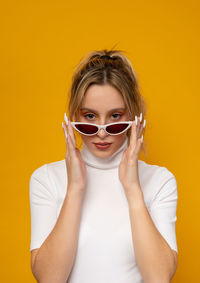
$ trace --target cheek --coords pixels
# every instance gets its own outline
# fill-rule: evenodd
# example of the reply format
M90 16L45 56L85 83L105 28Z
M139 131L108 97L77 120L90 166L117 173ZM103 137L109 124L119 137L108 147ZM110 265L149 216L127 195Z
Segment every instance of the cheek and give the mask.
M92 136L90 137L85 135L81 135L81 137L84 143L86 143L86 144L91 142L93 137Z
M113 136L113 141L114 141L116 145L123 143L124 140L126 135L126 132L125 132L120 135Z

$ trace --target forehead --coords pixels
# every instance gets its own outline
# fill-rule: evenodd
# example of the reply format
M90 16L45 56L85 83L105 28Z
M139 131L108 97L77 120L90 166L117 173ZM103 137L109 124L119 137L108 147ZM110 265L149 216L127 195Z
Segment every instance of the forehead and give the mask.
M80 109L87 108L94 110L99 113L106 113L112 109L125 108L125 105L124 100L122 96L118 90L112 86L107 84L108 85L92 85L88 88L82 101Z

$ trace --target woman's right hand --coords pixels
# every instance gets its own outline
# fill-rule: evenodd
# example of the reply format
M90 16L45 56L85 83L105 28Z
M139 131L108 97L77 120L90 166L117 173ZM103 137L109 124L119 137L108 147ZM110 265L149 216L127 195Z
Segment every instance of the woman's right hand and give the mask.
M69 190L83 192L85 191L86 183L86 167L81 155L81 154L78 148L76 148L76 141L72 126L71 127L71 122L68 118L68 127L64 121L63 126L63 130L65 137L66 144L67 148L65 156L65 160L67 171L68 180L68 184L67 185Z

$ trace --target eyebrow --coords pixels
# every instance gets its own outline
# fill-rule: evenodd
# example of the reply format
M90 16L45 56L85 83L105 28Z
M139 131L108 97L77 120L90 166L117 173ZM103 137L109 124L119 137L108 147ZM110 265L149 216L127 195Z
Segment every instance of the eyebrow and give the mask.
M110 113L114 111L125 110L127 109L125 108L115 108L108 111L108 113ZM98 112L92 109L88 108L81 108L80 110L84 111L85 110L90 111L97 114Z

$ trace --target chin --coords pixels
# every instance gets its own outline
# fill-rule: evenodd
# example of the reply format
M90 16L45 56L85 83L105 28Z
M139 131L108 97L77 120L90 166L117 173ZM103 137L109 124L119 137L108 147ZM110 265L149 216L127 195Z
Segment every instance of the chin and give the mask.
M110 150L104 151L100 151L97 149L92 151L95 156L99 157L106 158L112 155L113 153L113 149L112 151Z
M107 153L103 152L98 153L94 152L96 153L93 152L93 154L97 157L102 158L106 158L112 155L112 153L110 152L105 152Z

